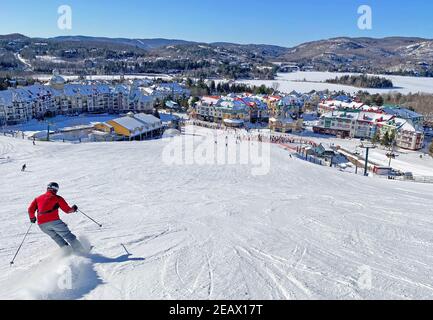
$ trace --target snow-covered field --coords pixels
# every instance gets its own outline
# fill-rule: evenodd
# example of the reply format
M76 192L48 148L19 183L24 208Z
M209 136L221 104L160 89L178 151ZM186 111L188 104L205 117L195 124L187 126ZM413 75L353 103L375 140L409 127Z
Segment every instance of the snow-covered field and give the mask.
M59 115L55 117L47 119L46 121L40 121L36 119L33 119L25 123L16 125L6 126L1 129L4 131L9 131L7 130L26 132L32 133L31 132L47 130L48 124L49 124L51 130L57 130L62 129L67 127L71 127L83 125L89 125L95 122L103 122L111 120L120 116L116 115L104 114L82 114L77 116L69 116Z
M420 176L426 176L433 177L433 159L430 155L420 152L400 149L394 152L398 158L391 160L391 166L395 169L405 172L411 172L415 175ZM388 166L389 160L386 155L390 150L383 148L378 148L370 151L369 159L374 162L384 166ZM339 140L338 144L350 151L357 151L363 155L365 151L359 148L361 142L355 139L353 140Z
M356 93L360 90L367 91L373 94L378 93L399 92L403 94L422 92L427 93L433 93L433 78L413 77L386 75L381 75L391 80L392 80L395 88L391 89L367 89L335 84L325 83L326 80L341 76L349 73L314 72L295 72L291 73L280 73L276 80L256 80L240 81L252 85L260 85L264 84L267 86L272 87L275 82L279 84L278 90L288 94L294 90L298 92L305 93L311 92L312 90L321 91L325 90L338 91L343 90L349 93Z
M122 77L127 80L144 79L153 79L160 78L166 80L171 80L172 76L165 74L138 74L134 75L93 75L85 76L86 80L110 81L115 80L120 80ZM49 81L53 75L36 75L32 77L40 81ZM79 76L71 75L62 75L62 77L69 81L74 81L79 79Z
M61 299L359 299L433 299L433 217L431 213L433 185L400 182L366 178L290 158L286 151L276 146L271 146L270 169L268 175L252 176L252 165L166 165L162 156L170 140L137 142L85 144L39 143L35 146L28 141L0 136L0 158L10 157L10 162L0 159L0 197L2 218L0 224L0 298ZM95 247L87 257L61 257L53 242L34 226L13 268L8 265L29 225L26 208L50 181L58 181L61 187L61 195L105 225L100 228L79 214L62 215L72 230L90 241ZM192 148L201 136L186 135L175 139L185 139L184 149ZM72 291L65 285L65 274L72 274ZM28 172L19 172L23 162L28 164Z
M415 175L433 177L433 158L428 153L427 149L431 142L430 139L426 139L426 147L424 151L413 151L396 148L395 152L398 158L391 160L391 166L395 169L404 172L411 172ZM366 151L359 147L363 144L360 139L340 139L330 135L320 135L305 131L304 134L299 135L305 137L312 141L326 145L335 144L333 145L338 145L353 153L357 152L364 157ZM370 150L369 156L369 160L380 165L387 166L389 165L389 159L386 155L390 150L381 146L380 147Z

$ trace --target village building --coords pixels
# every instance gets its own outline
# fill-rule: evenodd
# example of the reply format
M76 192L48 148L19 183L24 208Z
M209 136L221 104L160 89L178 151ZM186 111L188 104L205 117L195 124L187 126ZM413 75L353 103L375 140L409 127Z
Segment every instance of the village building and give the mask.
M419 114L416 112L409 109L398 106L392 105L384 105L382 109L386 114L394 115L394 116L399 118L404 119L410 122L415 126L421 126L425 123L424 122L425 119L423 115Z
M105 133L112 134L114 133L114 127L106 122L99 122L94 124L94 129Z
M289 133L296 132L301 132L303 129L303 121L304 120L300 119L295 120L290 117L286 118L280 118L282 117L277 118L271 117L269 120L269 127L272 133L273 132Z
M424 143L424 132L421 126L414 125L412 120L403 119L395 116L394 114L388 114L383 111L377 112L368 112L357 110L359 111L335 111L322 115L317 125L312 127L314 132L322 134L329 134L344 138L349 138L373 139L375 136L381 139L386 135L395 139L395 146L405 149L412 150L418 150L422 148Z
M108 130L115 133L120 136L124 137L130 140L142 140L151 137L159 136L162 132L162 122L157 118L151 115L147 114L140 113L138 114L128 113L128 115L126 116L107 121L106 123L100 123L95 125L95 129L98 129L105 132Z
M166 98L174 93L175 97L188 95L189 91L175 83L159 84L148 92L139 86L119 84L112 86L106 83L98 82L69 83L55 71L48 85L35 84L35 85L17 88L11 88L0 92L0 125L12 125L26 122L34 118L41 119L58 115L77 115L83 113L125 113L129 112L152 113L157 100Z
M370 106L363 104L365 103L350 100L347 96L341 96L336 98L327 100L323 100L318 104L317 108L317 112L321 115L331 112L336 111L357 111L376 112L380 111L380 107L374 106Z
M280 132L285 133L294 132L298 132L302 131L303 127L303 119L300 118L300 114L302 113L302 109L304 102L304 100L296 95L296 93L292 93L291 95L287 96L273 96L268 98L270 118L269 119L269 127L272 132Z
M192 117L200 120L221 123L228 123L231 125L240 123L249 122L251 118L250 107L243 99L232 96L227 96L225 97L203 97L193 108L190 114ZM234 122L225 120L238 120Z
M328 113L320 117L319 124L313 127L313 131L317 133L334 135L343 138L347 138L351 136L351 132L355 125L355 120L358 116L358 113L340 111Z

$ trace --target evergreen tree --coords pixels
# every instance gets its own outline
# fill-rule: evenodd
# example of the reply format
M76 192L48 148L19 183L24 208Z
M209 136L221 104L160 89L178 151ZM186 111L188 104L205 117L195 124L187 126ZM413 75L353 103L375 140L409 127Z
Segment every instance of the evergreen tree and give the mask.
M374 101L377 106L383 106L384 102L384 100L382 96L378 94L375 98L375 100Z
M374 145L375 144L379 143L381 139L380 138L380 133L378 129L372 138L371 141Z
M212 95L215 91L216 89L216 87L215 80L214 82L212 79L209 90Z
M393 131L387 131L383 136L381 140L381 144L387 147L389 147L393 145L395 138L395 132Z
M387 132L389 131L385 132L385 135L384 133L381 139L381 144L385 146L388 146L390 142L389 136L389 132Z

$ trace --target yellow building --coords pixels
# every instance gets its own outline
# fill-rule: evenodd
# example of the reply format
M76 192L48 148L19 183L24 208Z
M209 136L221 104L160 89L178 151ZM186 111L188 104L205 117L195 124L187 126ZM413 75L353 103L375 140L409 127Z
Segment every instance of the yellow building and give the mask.
M103 122L105 123L98 123L94 125L94 129L100 131L107 133L112 133L114 132L114 128L110 124Z
M269 127L272 133L273 132L280 132L284 133L291 132L298 132L302 131L303 127L303 121L302 119L294 120L291 118L270 118L269 121Z
M143 114L137 114L129 113L127 116L111 120L108 121L104 124L99 125L100 129L107 130L111 127L113 132L119 135L129 138L130 140L135 139L141 139L150 136L152 137L161 133L162 129L162 124L161 120L151 115Z
M111 126L116 134L126 137L130 139L137 137L141 135L146 132L144 124L130 116L119 118L107 121L107 124Z

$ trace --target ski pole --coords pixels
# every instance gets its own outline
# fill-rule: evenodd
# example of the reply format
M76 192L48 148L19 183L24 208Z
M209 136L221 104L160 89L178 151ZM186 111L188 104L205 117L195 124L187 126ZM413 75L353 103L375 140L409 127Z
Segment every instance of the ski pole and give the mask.
M18 254L21 249L22 245L23 245L26 238L30 231L30 228L31 230L33 224L31 223L21 243L12 260L10 263L11 267L13 265L16 258Z
M96 224L100 227L102 228L102 224L99 223L89 216L82 211L78 209L78 211L90 220Z

